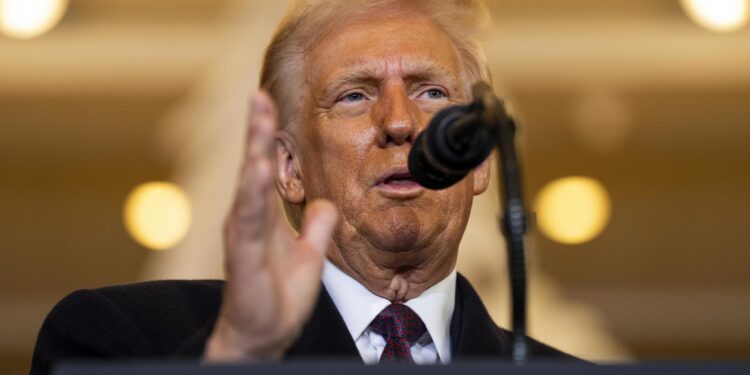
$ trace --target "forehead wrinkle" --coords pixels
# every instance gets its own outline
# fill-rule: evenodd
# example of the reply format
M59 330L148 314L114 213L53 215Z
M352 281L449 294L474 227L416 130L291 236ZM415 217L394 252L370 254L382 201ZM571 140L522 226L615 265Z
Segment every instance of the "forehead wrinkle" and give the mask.
M454 88L458 86L458 78L455 71L436 62L430 59L422 58L407 58L401 58L400 67L402 77L408 82L429 80L433 80L446 85L450 88Z
M381 81L386 75L387 68L384 63L377 61L369 60L365 62L352 64L355 67L348 67L340 70L331 78L329 83L325 87L324 97L327 97L334 94L337 89L343 85L360 83L372 81Z
M342 85L370 82L380 82L389 76L398 76L408 83L423 81L433 81L443 84L449 88L459 88L457 72L430 59L421 56L417 57L401 56L396 64L378 59L366 59L353 63L354 67L341 69L330 81L327 85L324 94L325 98L333 94Z

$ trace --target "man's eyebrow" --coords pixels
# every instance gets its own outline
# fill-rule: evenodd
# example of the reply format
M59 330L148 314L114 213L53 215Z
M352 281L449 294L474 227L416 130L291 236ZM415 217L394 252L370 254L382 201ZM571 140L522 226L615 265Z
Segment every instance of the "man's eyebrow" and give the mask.
M324 97L329 97L335 94L340 87L348 84L352 84L377 81L383 78L385 74L385 67L374 65L361 65L347 70L341 73L336 75L326 87L324 94Z
M455 72L431 61L417 60L417 61L402 62L402 74L407 84L416 81L433 81L444 85L450 89L457 89L459 80ZM335 94L340 87L349 84L354 84L368 82L370 83L382 80L386 75L387 67L380 65L368 64L355 67L347 70L335 76L326 87L323 97L329 97Z
M435 81L452 89L458 87L458 78L455 72L441 65L431 61L418 60L416 61L403 63L403 69L405 77L408 81L419 81L423 80L430 81Z

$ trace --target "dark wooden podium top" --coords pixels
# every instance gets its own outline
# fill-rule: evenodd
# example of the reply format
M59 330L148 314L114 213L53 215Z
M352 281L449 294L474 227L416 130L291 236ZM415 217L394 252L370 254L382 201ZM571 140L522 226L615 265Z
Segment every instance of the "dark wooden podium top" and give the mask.
M358 363L344 362L297 362L288 364L236 365L209 366L191 362L124 362L112 363L79 362L62 364L53 371L53 375L250 375L284 375L288 374L319 375L359 374L370 375L463 375L476 374L529 375L533 374L578 375L617 374L691 375L695 374L728 375L750 375L750 362L719 362L715 363L699 362L675 362L610 365L538 363L519 365L501 362L476 362L445 365L419 366L407 366L389 365L369 366Z

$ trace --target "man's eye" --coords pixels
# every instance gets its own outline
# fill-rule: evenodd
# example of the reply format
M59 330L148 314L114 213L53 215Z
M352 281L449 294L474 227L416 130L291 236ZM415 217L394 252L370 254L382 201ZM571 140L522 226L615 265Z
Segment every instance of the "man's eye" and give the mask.
M425 92L428 98L433 99L441 99L446 97L447 96L444 91L443 91L439 89L430 89Z
M338 101L347 102L354 102L364 100L365 98L364 94L357 92L353 92L345 95Z

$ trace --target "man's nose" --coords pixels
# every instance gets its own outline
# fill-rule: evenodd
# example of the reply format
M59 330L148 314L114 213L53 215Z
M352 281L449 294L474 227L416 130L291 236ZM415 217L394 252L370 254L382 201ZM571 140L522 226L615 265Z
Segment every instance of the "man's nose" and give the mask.
M388 86L383 90L373 113L374 119L382 128L378 143L380 147L387 147L393 145L411 144L414 140L419 130L422 118L421 111L414 101L410 99L405 87L401 84L394 84Z

